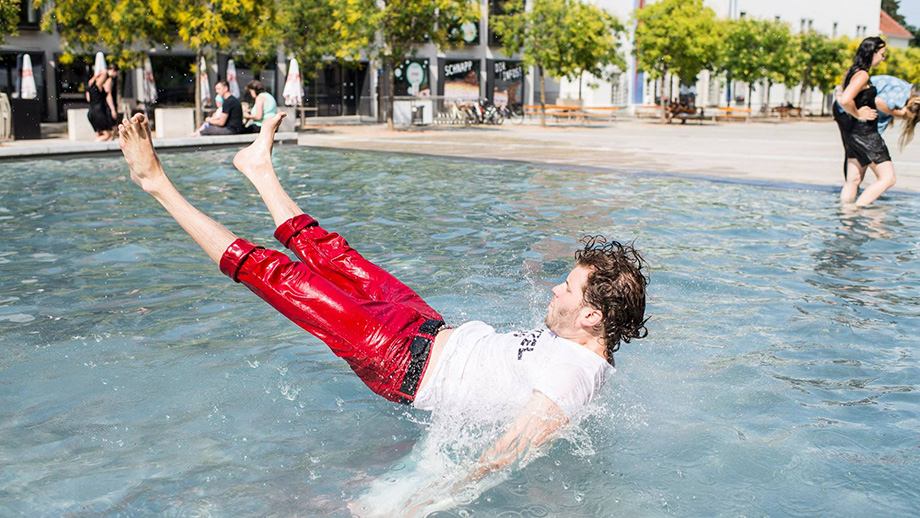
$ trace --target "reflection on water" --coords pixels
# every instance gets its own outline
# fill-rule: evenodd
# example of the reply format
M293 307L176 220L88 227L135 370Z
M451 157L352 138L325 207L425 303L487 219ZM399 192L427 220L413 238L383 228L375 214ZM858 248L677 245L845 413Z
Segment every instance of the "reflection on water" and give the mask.
M13 516L350 516L349 504L387 512L416 496L431 516L515 516L910 515L919 497L918 380L920 199L893 196L864 211L841 210L833 193L782 190L672 178L549 170L519 165L283 148L274 157L280 176L309 212L417 290L453 324L482 319L505 331L541 323L550 287L568 271L577 239L588 232L633 241L651 262L649 339L622 346L618 369L590 416L542 456L469 492L442 492L497 429L474 429L374 397L328 349L219 274L162 210L125 180L126 168L112 158L6 164L0 179L0 402L0 509ZM164 165L191 201L242 236L272 247L270 218L251 187L233 170L225 150L163 155Z

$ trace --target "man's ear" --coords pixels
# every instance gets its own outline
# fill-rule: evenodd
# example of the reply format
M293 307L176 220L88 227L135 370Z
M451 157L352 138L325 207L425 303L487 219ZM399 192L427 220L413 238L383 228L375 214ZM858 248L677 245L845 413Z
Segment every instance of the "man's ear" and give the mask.
M581 310L581 322L584 327L594 328L602 322L603 316L600 310L586 305Z

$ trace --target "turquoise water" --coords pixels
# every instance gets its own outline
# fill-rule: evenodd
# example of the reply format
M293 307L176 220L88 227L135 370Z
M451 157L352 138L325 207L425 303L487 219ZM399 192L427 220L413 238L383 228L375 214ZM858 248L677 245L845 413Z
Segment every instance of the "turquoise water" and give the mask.
M666 177L542 169L534 166L283 148L275 153L278 174L305 209L422 294L454 324L479 318L505 331L541 323L550 288L569 270L576 239L587 232L636 241L651 264L649 338L621 347L617 374L607 386L592 416L545 454L500 483L431 516L812 516L911 515L920 499L920 445L917 390L920 335L920 197L892 196L857 214L840 211L834 192L771 188ZM127 170L117 158L5 163L0 172L0 498L1 516L349 516L348 503L373 503L416 482L428 448L446 449L454 439L424 413L386 402L370 393L323 345L221 274L157 205L124 178ZM240 235L273 247L271 221L253 190L231 167L227 149L164 156L164 166L191 201Z

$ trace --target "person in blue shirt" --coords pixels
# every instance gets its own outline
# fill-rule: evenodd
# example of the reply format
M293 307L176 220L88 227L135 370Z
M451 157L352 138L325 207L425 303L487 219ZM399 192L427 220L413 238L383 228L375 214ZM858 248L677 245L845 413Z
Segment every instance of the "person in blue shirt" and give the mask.
M877 89L876 103L878 110L878 130L880 134L884 132L895 117L907 118L907 105L912 96L913 85L907 81L890 75L876 75L871 77L871 82Z

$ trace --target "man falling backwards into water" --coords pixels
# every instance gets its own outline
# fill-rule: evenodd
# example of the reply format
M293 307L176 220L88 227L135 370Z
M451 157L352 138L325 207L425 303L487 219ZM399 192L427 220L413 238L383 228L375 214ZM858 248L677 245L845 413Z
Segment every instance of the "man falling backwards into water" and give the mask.
M257 140L234 157L233 164L255 185L277 226L274 236L300 259L295 262L279 251L263 248L240 238L192 206L176 189L165 173L154 150L147 120L140 114L120 124L119 141L134 182L154 197L175 219L229 278L247 287L289 319L326 343L336 355L342 357L370 389L388 400L427 410L443 410L450 407L512 408L517 416L482 457L478 477L522 459L549 441L590 402L613 372L613 355L621 343L647 335L644 317L647 279L642 270L646 263L633 247L600 238L585 239L585 247L575 254L576 266L553 291L544 329L502 335L483 322L470 322L453 329L411 289L352 249L343 238L320 227L315 219L305 214L283 189L270 162L274 135L284 113L265 123Z

